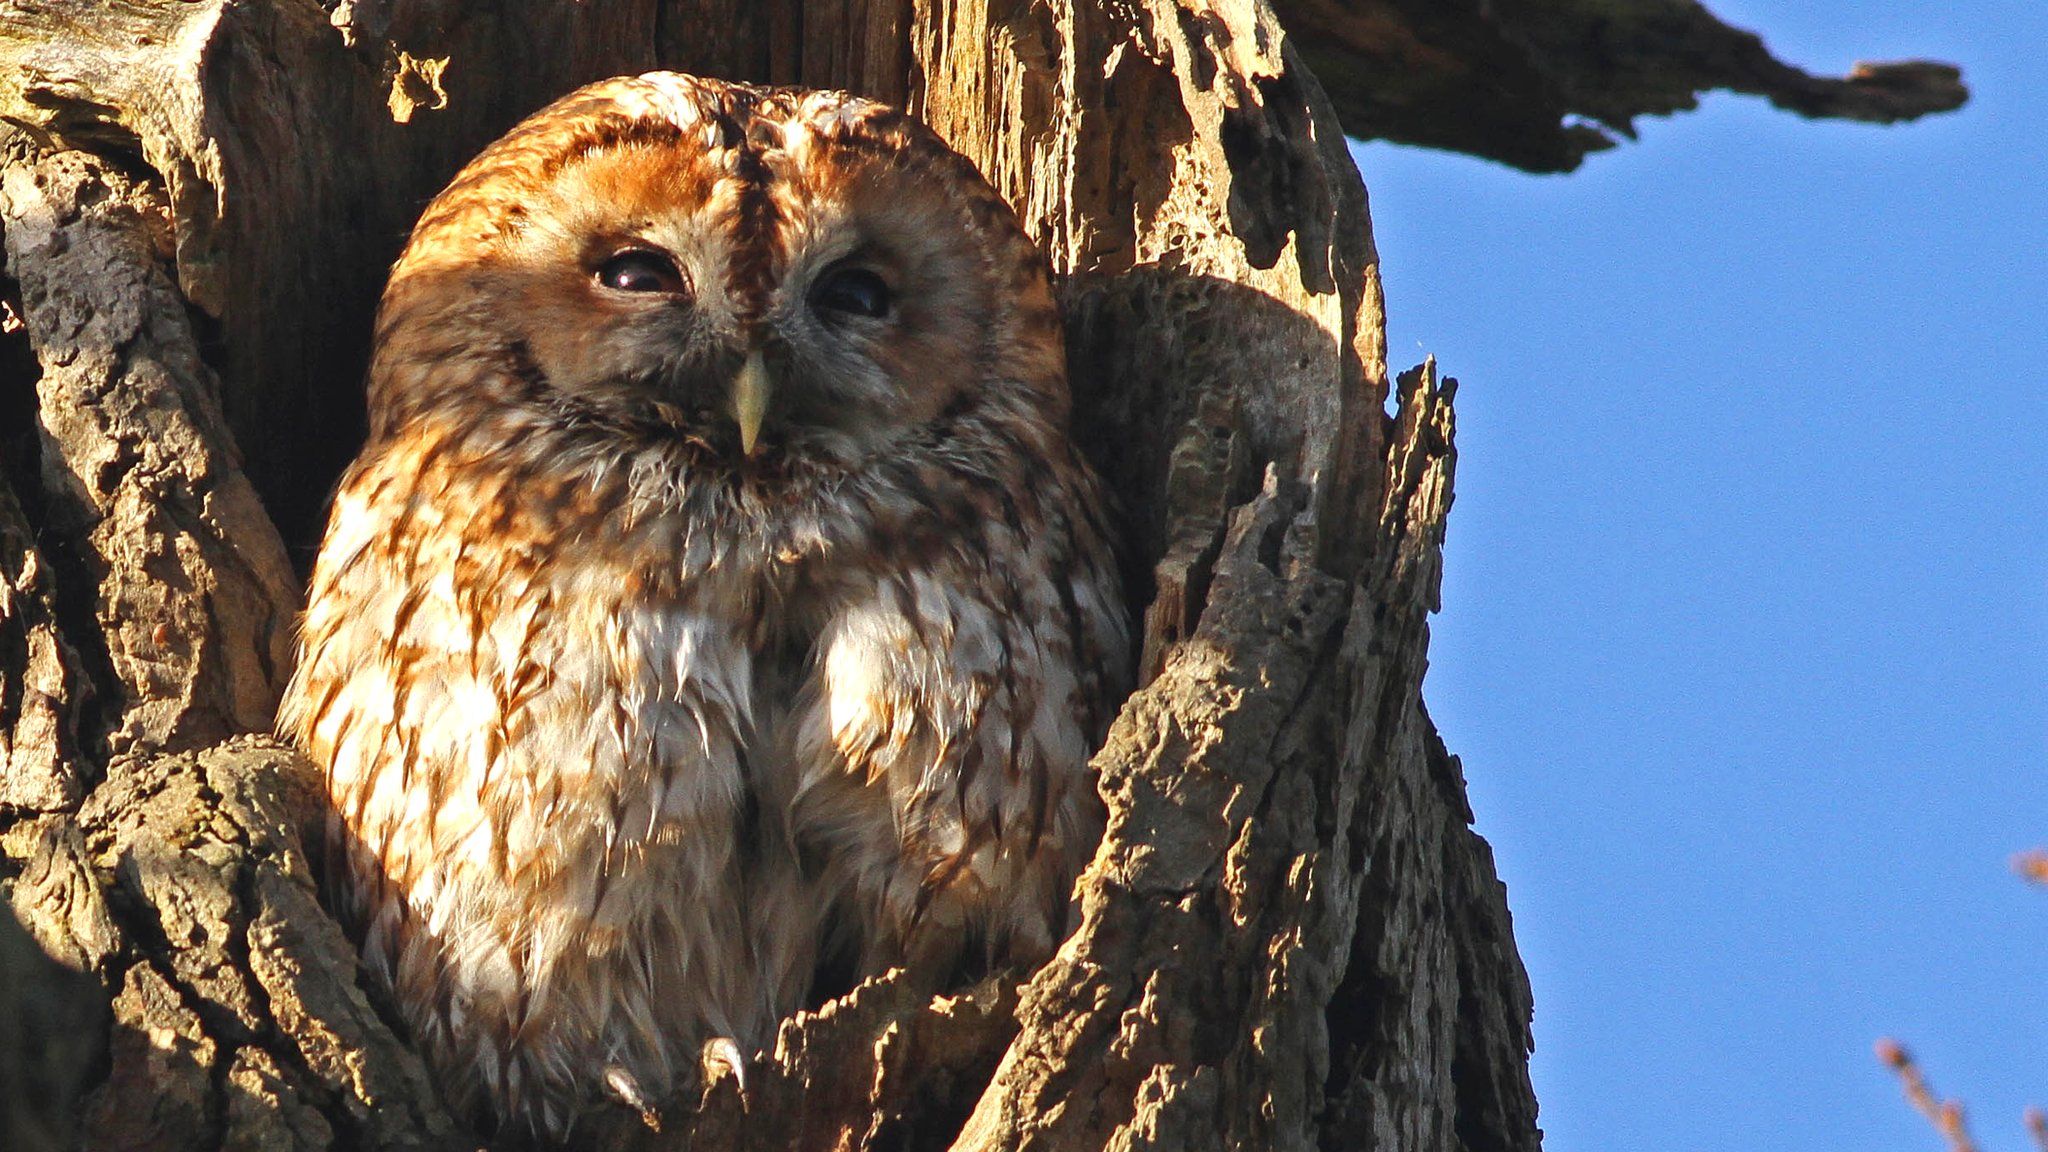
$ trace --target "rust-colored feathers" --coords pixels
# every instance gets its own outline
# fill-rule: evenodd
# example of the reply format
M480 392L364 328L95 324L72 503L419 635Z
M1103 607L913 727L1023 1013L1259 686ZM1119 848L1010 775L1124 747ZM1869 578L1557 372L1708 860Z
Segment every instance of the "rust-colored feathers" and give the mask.
M297 674L281 722L329 772L336 896L455 1103L484 1121L559 1139L610 1085L656 1100L683 1085L706 1043L752 1052L802 1000L822 954L840 948L862 972L906 963L939 979L963 961L1035 963L1063 935L1071 880L1094 847L1103 817L1086 761L1128 667L1126 626L1095 482L1068 442L1062 342L1041 258L973 167L901 113L851 98L653 74L586 87L521 124L472 163L424 213L385 293L370 384L372 437L341 486L314 576Z

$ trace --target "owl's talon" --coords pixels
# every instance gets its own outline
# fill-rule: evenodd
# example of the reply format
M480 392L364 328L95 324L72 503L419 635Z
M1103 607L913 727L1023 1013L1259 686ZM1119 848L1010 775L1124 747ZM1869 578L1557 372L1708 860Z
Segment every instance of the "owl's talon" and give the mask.
M715 1037L705 1043L701 1055L705 1082L707 1086L719 1078L722 1072L731 1074L744 1101L748 1097L748 1087L745 1057L736 1042L731 1037Z
M617 1065L609 1065L604 1069L603 1082L607 1092L613 1099L636 1112L641 1120L649 1129L659 1132L662 1126L660 1114L648 1100L636 1077L625 1068Z

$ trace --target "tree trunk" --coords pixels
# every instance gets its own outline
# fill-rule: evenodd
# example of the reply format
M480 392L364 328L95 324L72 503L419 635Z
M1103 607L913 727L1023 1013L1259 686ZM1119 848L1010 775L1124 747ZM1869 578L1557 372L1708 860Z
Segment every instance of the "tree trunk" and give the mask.
M8 1149L474 1148L357 975L353 948L318 904L302 833L324 802L311 768L264 734L290 661L289 638L326 491L361 439L361 387L374 300L414 213L466 158L524 114L582 81L657 67L857 91L909 107L970 158L1011 201L1060 274L1082 441L1124 501L1146 676L1096 759L1112 824L1079 889L1082 926L1044 971L931 1000L884 978L789 1022L742 1094L728 1077L663 1110L658 1131L622 1111L600 1135L619 1148L1056 1149L1217 1147L1535 1150L1539 1140L1527 1070L1531 1005L1501 886L1419 694L1452 478L1452 388L1425 365L1390 387L1367 202L1331 104L1265 3L631 0L615 3L419 0L0 0L0 876L35 950L0 916L0 1022L0 1111ZM1326 23L1350 18L1338 5L1284 5Z

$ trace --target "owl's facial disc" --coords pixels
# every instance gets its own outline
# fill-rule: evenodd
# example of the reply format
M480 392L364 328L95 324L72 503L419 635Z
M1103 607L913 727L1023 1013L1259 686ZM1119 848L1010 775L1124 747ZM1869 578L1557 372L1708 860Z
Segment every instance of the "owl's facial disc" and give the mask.
M1050 312L1043 285L1028 266L993 254L1014 239L950 156L897 120L824 111L809 120L749 120L795 113L774 100L713 110L696 122L608 121L602 131L551 154L508 151L501 163L532 174L528 197L491 232L451 215L415 243L414 275L445 269L462 277L470 311L495 317L494 342L519 356L554 395L606 418L606 424L676 438L737 468L765 476L782 474L785 461L852 470L946 431L955 415L983 398L1062 399L1058 359L1015 352L1056 345L1016 340L1018 317Z

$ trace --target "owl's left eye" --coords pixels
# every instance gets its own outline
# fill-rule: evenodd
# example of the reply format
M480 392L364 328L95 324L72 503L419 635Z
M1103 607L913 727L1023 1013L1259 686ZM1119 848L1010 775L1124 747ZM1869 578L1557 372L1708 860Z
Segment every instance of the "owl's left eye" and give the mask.
M888 285L876 272L860 267L846 267L831 270L816 284L809 296L813 307L833 312L880 319L888 314L892 301L892 296Z
M679 294L687 290L684 278L672 260L659 253L643 249L630 249L611 256L597 270L597 281L606 288L622 292Z

